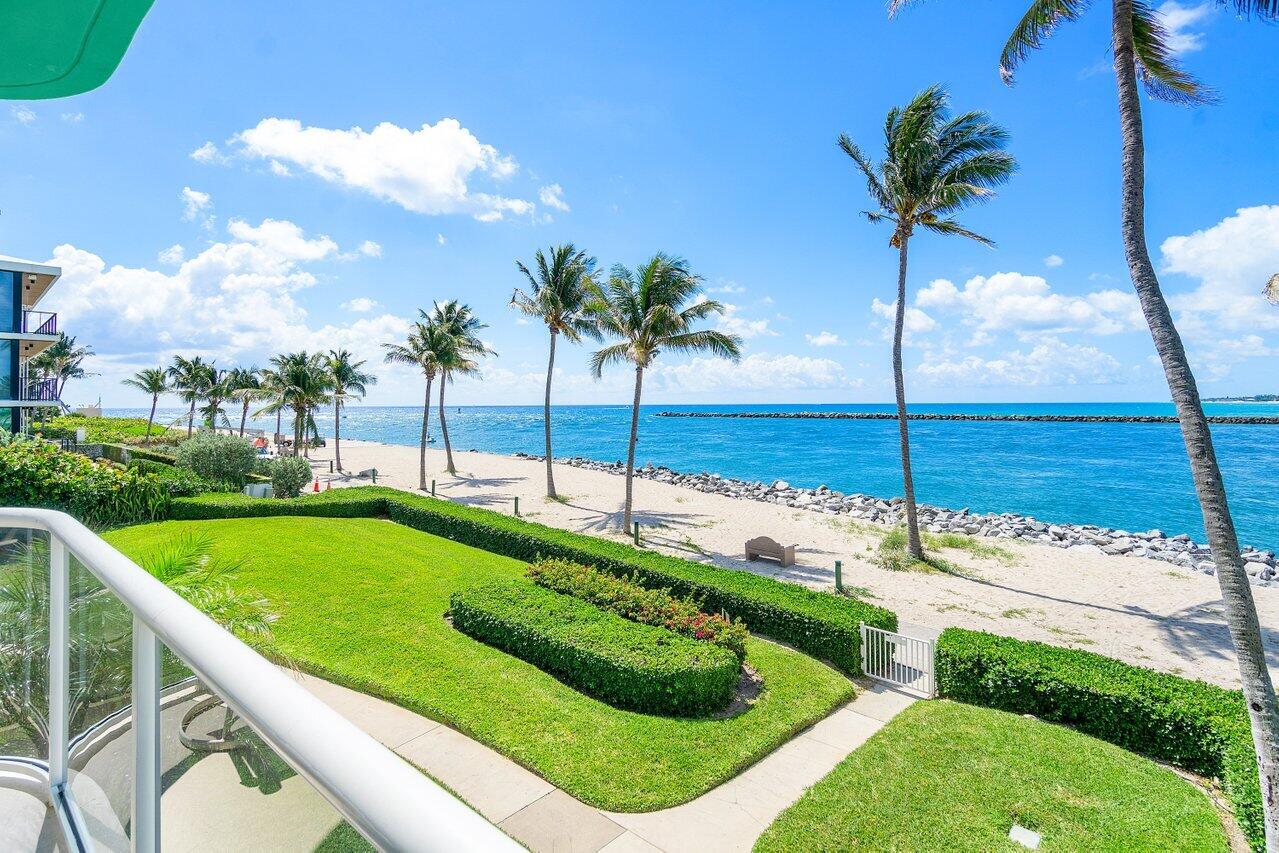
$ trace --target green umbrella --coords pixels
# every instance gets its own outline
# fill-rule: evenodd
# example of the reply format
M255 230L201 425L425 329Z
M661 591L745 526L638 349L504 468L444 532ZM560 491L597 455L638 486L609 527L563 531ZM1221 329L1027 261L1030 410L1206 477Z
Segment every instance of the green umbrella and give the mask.
M0 99L25 100L60 98L92 90L106 82L115 71L153 0L38 0L0 4Z

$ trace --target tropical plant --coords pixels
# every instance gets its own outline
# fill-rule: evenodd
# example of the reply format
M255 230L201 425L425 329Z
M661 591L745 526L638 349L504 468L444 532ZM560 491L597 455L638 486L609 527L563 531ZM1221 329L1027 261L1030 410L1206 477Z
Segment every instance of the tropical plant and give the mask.
M635 381L626 469L623 529L630 530L632 523L634 462L644 370L649 367L663 350L679 353L707 352L736 361L740 358L740 338L715 330L697 330L692 327L698 321L724 312L724 305L714 300L702 298L699 278L691 272L685 260L659 253L632 271L621 264L614 266L603 296L591 304L590 311L603 333L622 339L595 352L591 358L591 369L597 380L606 365L626 363L634 365Z
M442 337L443 346L437 355L440 376L439 411L442 435L445 447L447 472L452 475L456 473L447 426L444 398L446 385L457 375L479 375L478 358L496 354L478 338L477 333L488 326L476 318L469 307L454 299L443 303L436 303L430 315L422 311L423 319L428 319Z
M59 332L57 340L29 361L29 366L47 378L57 379L56 397L60 398L68 380L84 378L90 375L82 366L85 359L95 354L90 346L77 346L75 337Z
M229 431L229 422L222 407L222 403L231 396L233 389L232 371L217 368L211 365L208 385L205 391L205 403L200 409L204 425L215 431L222 424L226 424Z
M238 434L242 437L245 431L250 406L252 402L260 398L263 393L263 383L260 369L256 367L232 369L226 378L226 391L229 398L241 404L241 419Z
M526 315L540 319L548 327L550 339L548 362L545 384L544 413L545 459L548 497L556 498L552 461L551 392L557 337L562 334L569 342L579 343L584 335L598 341L601 336L597 321L588 310L589 305L600 297L601 291L594 278L596 261L570 243L552 247L549 261L540 249L534 255L535 273L518 260L516 266L529 282L529 292L516 288L511 300L512 305Z
M1263 290L1264 294L1269 302L1273 304L1279 305L1279 273L1269 278Z
M286 456L272 459L267 463L266 470L271 479L273 496L277 498L295 498L299 496L303 487L311 482L312 470L307 460L296 456Z
M899 253L893 351L893 365L904 490L908 554L915 560L925 559L919 530L911 465L902 355L909 243L917 228L940 234L962 236L991 246L990 240L965 228L953 216L965 207L993 196L993 187L1005 182L1017 168L1014 159L1003 150L1008 134L981 112L970 112L951 118L948 113L948 97L943 87L934 85L917 94L905 107L890 109L885 125L885 154L882 163L873 163L847 135L841 135L837 143L865 176L869 193L878 210L863 212L872 223L889 222L894 227L888 244Z
M150 438L159 396L169 390L167 372L161 367L137 371L131 378L124 379L121 383L151 395L151 405L147 423L146 438Z
M1151 98L1181 104L1198 104L1214 100L1214 94L1178 64L1171 38L1157 11L1145 0L1111 0L1110 48L1116 79L1122 142L1120 231L1132 282L1159 355L1180 425L1223 600L1225 621L1236 652L1254 736L1265 809L1266 849L1279 852L1279 704L1267 665L1255 602L1243 562L1209 426L1185 348L1163 294L1148 249L1145 230L1145 142L1139 82ZM1078 20L1090 5L1084 0L1034 0L1007 40L1000 59L1000 75L1011 85L1016 68L1063 23ZM1279 0L1216 0L1216 5L1226 7L1241 17L1255 16L1264 20L1279 20ZM889 0L890 16L910 0Z
M440 369L440 355L450 345L438 328L428 321L415 323L404 344L385 342L384 362L414 365L422 371L426 382L420 441L419 489L427 490L427 479L426 451L429 441L429 420L432 384Z
M253 471L257 453L250 443L242 437L214 432L202 432L178 446L176 456L177 466L191 470L205 479L232 483L238 488L244 485L248 474Z
M342 466L340 452L340 431L341 411L347 400L364 397L367 392L367 387L377 383L376 376L362 370L365 361L353 361L351 353L345 349L340 350L331 350L326 358L326 366L334 409L334 446L336 471L342 472Z
M304 351L272 357L271 362L275 367L281 406L292 409L294 413L294 456L302 448L305 455L309 457L309 438L318 437L314 416L314 410L330 401L332 388L323 357L319 354L309 354Z
M189 404L187 436L191 436L193 430L196 404L203 399L216 378L215 369L211 363L205 362L199 355L188 358L176 354L166 371L171 389L176 392L183 401Z

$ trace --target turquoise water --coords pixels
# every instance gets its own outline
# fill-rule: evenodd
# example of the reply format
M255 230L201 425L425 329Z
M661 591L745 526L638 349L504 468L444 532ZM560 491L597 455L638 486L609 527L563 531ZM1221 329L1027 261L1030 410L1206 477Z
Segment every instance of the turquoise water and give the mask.
M911 429L917 496L922 502L954 508L1027 514L1049 522L1089 523L1131 530L1159 529L1203 538L1203 527L1178 426L1174 424L1022 423L915 421ZM896 424L892 421L846 421L656 418L663 410L744 411L893 411L889 405L731 405L723 406L644 406L636 462L663 465L685 472L711 472L744 479L784 479L797 486L828 485L831 489L890 497L901 493ZM1245 544L1279 549L1279 425L1220 425L1212 428L1237 527ZM542 451L542 407L467 407L448 409L450 433L455 449L505 453ZM629 413L628 406L564 406L552 410L556 456L578 455L606 461L625 458ZM352 407L343 417L343 436L406 445L418 443L421 409L409 407ZM911 411L987 414L1174 414L1171 404L1035 404L911 405ZM1279 415L1279 404L1208 404L1209 415ZM320 422L322 433L331 434L331 414ZM117 410L111 414L147 415L144 410ZM433 414L432 433L438 433L438 418ZM273 430L274 420L255 423ZM164 410L171 419L181 413L175 409Z

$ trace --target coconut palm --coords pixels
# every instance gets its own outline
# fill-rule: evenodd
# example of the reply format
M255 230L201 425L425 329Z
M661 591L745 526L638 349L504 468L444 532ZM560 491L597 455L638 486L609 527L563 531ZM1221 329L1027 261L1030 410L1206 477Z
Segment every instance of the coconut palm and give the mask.
M426 455L427 445L431 440L429 434L429 421L432 384L440 369L440 354L446 350L449 344L436 326L428 321L415 323L404 344L392 343L382 344L386 351L383 361L415 366L422 371L426 381L420 441L419 489L427 490L427 474Z
M449 474L456 474L446 420L444 399L446 385L457 375L478 375L478 357L494 354L477 336L478 331L488 327L474 316L470 307L453 299L443 303L437 303L431 313L421 312L437 329L442 338L443 345L437 356L440 374L439 407L441 430L446 452L446 468Z
M1272 304L1279 305L1279 274L1270 277L1265 286L1263 291L1268 301Z
M56 396L60 399L63 391L68 380L84 378L91 375L84 370L83 363L85 359L95 354L90 346L77 346L76 338L60 332L57 340L30 361L29 367L38 371L45 377L57 380Z
M239 435L243 437L245 430L250 406L253 401L261 398L263 393L263 385L260 368L255 367L232 369L226 379L227 393L229 398L241 404L241 419L239 429Z
M916 229L968 238L989 245L992 241L963 227L953 216L966 206L991 197L994 187L1006 181L1016 169L1015 160L1003 150L1008 134L981 112L970 112L951 118L948 114L948 96L943 88L935 85L924 90L902 109L896 107L889 111L885 127L885 155L882 163L873 163L846 134L839 137L838 144L865 176L868 191L878 210L864 213L871 222L893 224L889 245L899 252L893 362L904 490L908 554L917 561L924 558L918 525L910 454L902 356L909 243Z
M205 403L200 409L204 423L209 429L217 430L219 423L219 417L224 422L228 423L222 405L224 401L232 396L234 386L233 382L232 371L218 368L210 364L210 373L209 382L205 392Z
M610 278L601 298L592 303L590 310L603 333L622 339L595 352L590 360L592 373L598 379L606 365L628 363L634 366L635 382L626 471L623 529L629 530L632 523L634 462L644 370L649 367L663 350L681 353L707 352L736 361L740 358L740 338L714 330L693 329L695 322L725 311L722 303L702 297L699 278L691 272L685 260L659 253L633 271L620 264L613 267Z
M1259 622L1209 428L1191 367L1150 258L1145 231L1145 145L1139 82L1153 99L1191 105L1213 100L1213 94L1178 64L1168 33L1156 11L1144 0L1112 0L1110 4L1112 65L1115 70L1122 140L1120 231L1133 284L1163 367L1180 425L1223 600L1225 620L1236 652L1257 752L1268 850L1279 851L1279 705L1265 659ZM1000 73L1010 85L1017 67L1063 23L1075 21L1089 8L1086 0L1034 0L1007 40L1000 59ZM1215 0L1240 16L1279 20L1279 0ZM889 0L890 15L910 0Z
M540 249L535 252L534 261L536 273L517 260L517 267L529 282L529 292L516 288L510 303L526 315L540 319L548 327L550 340L544 399L544 424L547 494L551 499L557 497L553 475L551 425L551 391L557 338L562 334L567 341L578 344L584 335L599 341L601 335L596 320L587 309L602 294L594 278L596 261L570 244L551 247L549 261Z
M334 438L335 464L337 471L342 472L340 452L340 428L341 410L348 399L361 398L367 393L367 386L376 384L377 378L372 374L361 370L366 361L353 361L351 353L346 349L330 351L325 361L334 409Z
M151 405L147 425L146 438L150 438L159 396L169 390L168 377L163 367L139 370L133 377L122 380L122 384L129 386L151 395Z
M170 386L189 407L187 437L192 435L195 411L197 403L202 400L215 379L214 367L197 355L189 359L182 356L175 355L172 363L166 371Z
M330 402L332 388L323 357L319 354L311 354L304 351L276 356L271 359L278 375L280 399L280 406L293 409L294 456L300 449L309 457L308 438L318 436L313 413L320 406Z

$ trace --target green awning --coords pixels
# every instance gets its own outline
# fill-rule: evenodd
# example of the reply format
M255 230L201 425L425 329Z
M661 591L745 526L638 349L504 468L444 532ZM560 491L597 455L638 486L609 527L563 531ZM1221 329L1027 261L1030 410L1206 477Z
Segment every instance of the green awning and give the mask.
M153 0L17 0L0 3L0 99L25 100L58 98L89 91L105 83L115 71Z

